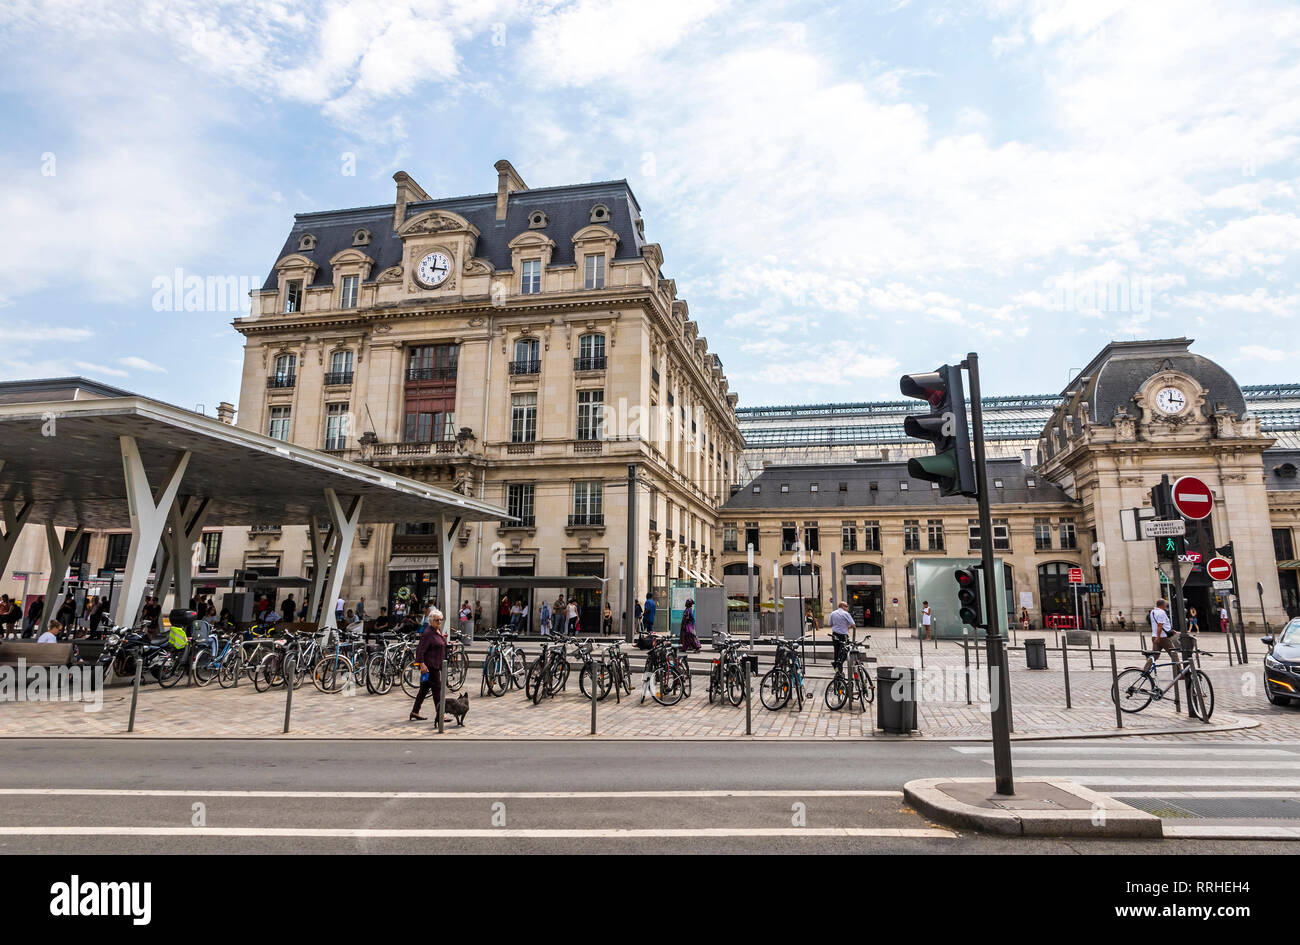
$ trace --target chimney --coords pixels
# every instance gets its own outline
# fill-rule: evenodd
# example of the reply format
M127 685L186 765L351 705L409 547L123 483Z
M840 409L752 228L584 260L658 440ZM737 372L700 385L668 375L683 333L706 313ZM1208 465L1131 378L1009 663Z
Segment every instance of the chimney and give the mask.
M429 194L423 190L418 183L404 171L398 171L393 176L393 180L397 182L393 226L395 231L405 219L405 210L408 203L414 201L431 199Z
M527 186L521 177L508 160L502 159L495 163L494 167L498 172L498 181L496 215L496 221L502 221L506 218L508 202L508 194L517 191L528 190Z
M233 425L235 420L236 410L233 404L223 401L218 404L216 412L217 418L220 422Z

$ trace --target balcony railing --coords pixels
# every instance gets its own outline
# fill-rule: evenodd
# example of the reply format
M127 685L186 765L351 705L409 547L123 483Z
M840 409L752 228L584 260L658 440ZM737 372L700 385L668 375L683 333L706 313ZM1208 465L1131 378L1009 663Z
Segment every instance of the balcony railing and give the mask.
M353 371L343 371L341 372L326 372L324 379L325 386L336 386L351 385L353 381Z
M296 375L292 374L276 374L268 377L267 384L268 389L289 389L295 387Z
M582 439L574 442L574 450L575 454L597 454L603 452L603 441L596 439Z
M532 360L517 360L509 362L509 374L513 376L532 375L536 375L540 373L541 361L534 359Z
M507 455L525 455L535 453L536 443L530 441L528 442L514 442L507 444Z
M457 376L458 366L445 366L441 367L408 367L406 377L408 381L443 380L455 380Z
M389 458L395 456L405 457L455 452L456 441L454 438L435 441L411 441L380 443L374 445L372 455L376 458Z
M604 527L604 518L603 513L585 513L583 514L570 514L568 517L568 525L571 527Z
M602 371L606 370L606 355L600 355L598 356L576 357L574 360L574 371Z
M517 521L505 522L497 526L499 530L515 528L535 528L535 515L528 515L526 516L520 516Z

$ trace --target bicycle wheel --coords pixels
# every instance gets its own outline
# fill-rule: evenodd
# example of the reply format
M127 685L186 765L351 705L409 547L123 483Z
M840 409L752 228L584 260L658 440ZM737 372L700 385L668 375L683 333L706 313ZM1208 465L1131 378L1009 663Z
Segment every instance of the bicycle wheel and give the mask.
M720 701L723 697L720 676L720 667L716 665L711 667L709 680L707 690L707 695L709 704L713 704L715 700Z
M243 672L242 654L237 650L233 650L225 656L218 671L218 683L222 689L237 686L239 679Z
M629 661L626 655L620 655L618 659L619 667L619 678L626 694L630 695L633 691L632 672Z
M511 687L522 689L523 687L528 665L525 652L517 649L511 652L508 663L509 683Z
M725 680L727 699L733 707L738 707L745 701L745 690L744 677L740 666L736 664L729 664L725 670Z
M859 698L864 712L867 705L874 703L875 691L875 684L865 666L859 668Z
M282 683L283 679L280 673L278 655L271 653L264 656L253 673L254 686L258 692L265 692Z
M488 693L498 697L504 695L510 687L510 676L504 658L498 653L493 656L485 669L485 677Z
M788 672L780 668L773 668L763 676L760 685L760 700L764 707L770 710L775 711L785 707L789 703L792 693L793 685L792 680Z
M401 688L406 695L413 699L417 696L421 685L421 678L422 672L415 661L411 660L402 667L400 678Z
M192 675L195 685L201 687L208 685L218 674L218 669L215 665L211 650L203 649L198 651L195 655L191 670Z
M1191 678L1192 711L1204 722L1209 722L1214 710L1214 697L1213 688L1208 676L1202 671L1196 670Z
M162 661L157 671L156 676L160 686L164 688L169 688L177 684L186 673L187 665L182 654L169 653Z
M598 701L605 698L609 694L611 687L611 681L608 667L601 663L593 663L584 665L579 675L579 683L581 691L586 698L590 699L592 694L591 681L594 672L595 684L596 697Z
M827 708L836 711L840 710L846 703L848 696L848 689L843 674L838 671L827 685L824 695L824 700Z
M527 698L537 705L545 689L545 665L543 659L540 657L531 664L526 674L524 691Z
M684 683L680 673L677 669L669 667L657 672L651 686L651 694L655 701L662 705L669 706L677 704L684 696Z
M1151 680L1142 669L1130 668L1119 674L1116 682L1112 688L1112 700L1118 704L1122 712L1135 713L1145 709L1152 699Z
M330 694L335 694L343 690L353 673L353 666L347 657L341 655L322 658L315 666L312 673L312 681L316 688L323 693Z
M690 697L692 690L692 678L690 670L689 661L685 654L679 656L676 668L683 678L684 697Z
M466 680L468 671L468 658L463 648L457 648L448 656L444 668L444 674L448 691L459 691L463 686Z
M570 669L567 660L553 658L547 668L545 694L553 696L566 689Z

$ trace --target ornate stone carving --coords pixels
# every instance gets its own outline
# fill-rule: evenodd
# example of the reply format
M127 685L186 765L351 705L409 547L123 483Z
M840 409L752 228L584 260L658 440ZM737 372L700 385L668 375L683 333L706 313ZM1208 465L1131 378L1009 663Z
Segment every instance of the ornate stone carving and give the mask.
M466 257L463 267L464 273L468 275L490 275L493 271L492 266L485 260Z
M402 235L411 235L429 233L439 233L463 229L463 222L452 216L436 211L432 211L426 215L422 215L408 222L402 229Z
M402 266L394 266L386 269L380 274L377 281L380 283L389 283L400 282L402 277Z

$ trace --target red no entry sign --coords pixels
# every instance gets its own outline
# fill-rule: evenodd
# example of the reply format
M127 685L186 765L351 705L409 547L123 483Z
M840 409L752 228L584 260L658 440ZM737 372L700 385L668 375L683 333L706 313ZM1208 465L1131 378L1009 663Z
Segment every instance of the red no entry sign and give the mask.
M1209 515L1213 507L1213 498L1209 488L1202 480L1193 476L1182 476L1175 481L1171 489L1172 500L1179 513L1186 518L1195 520L1204 519Z
M1227 581L1231 579L1232 573L1232 566L1230 562L1224 558L1220 557L1215 557L1206 564L1206 572L1214 581Z

